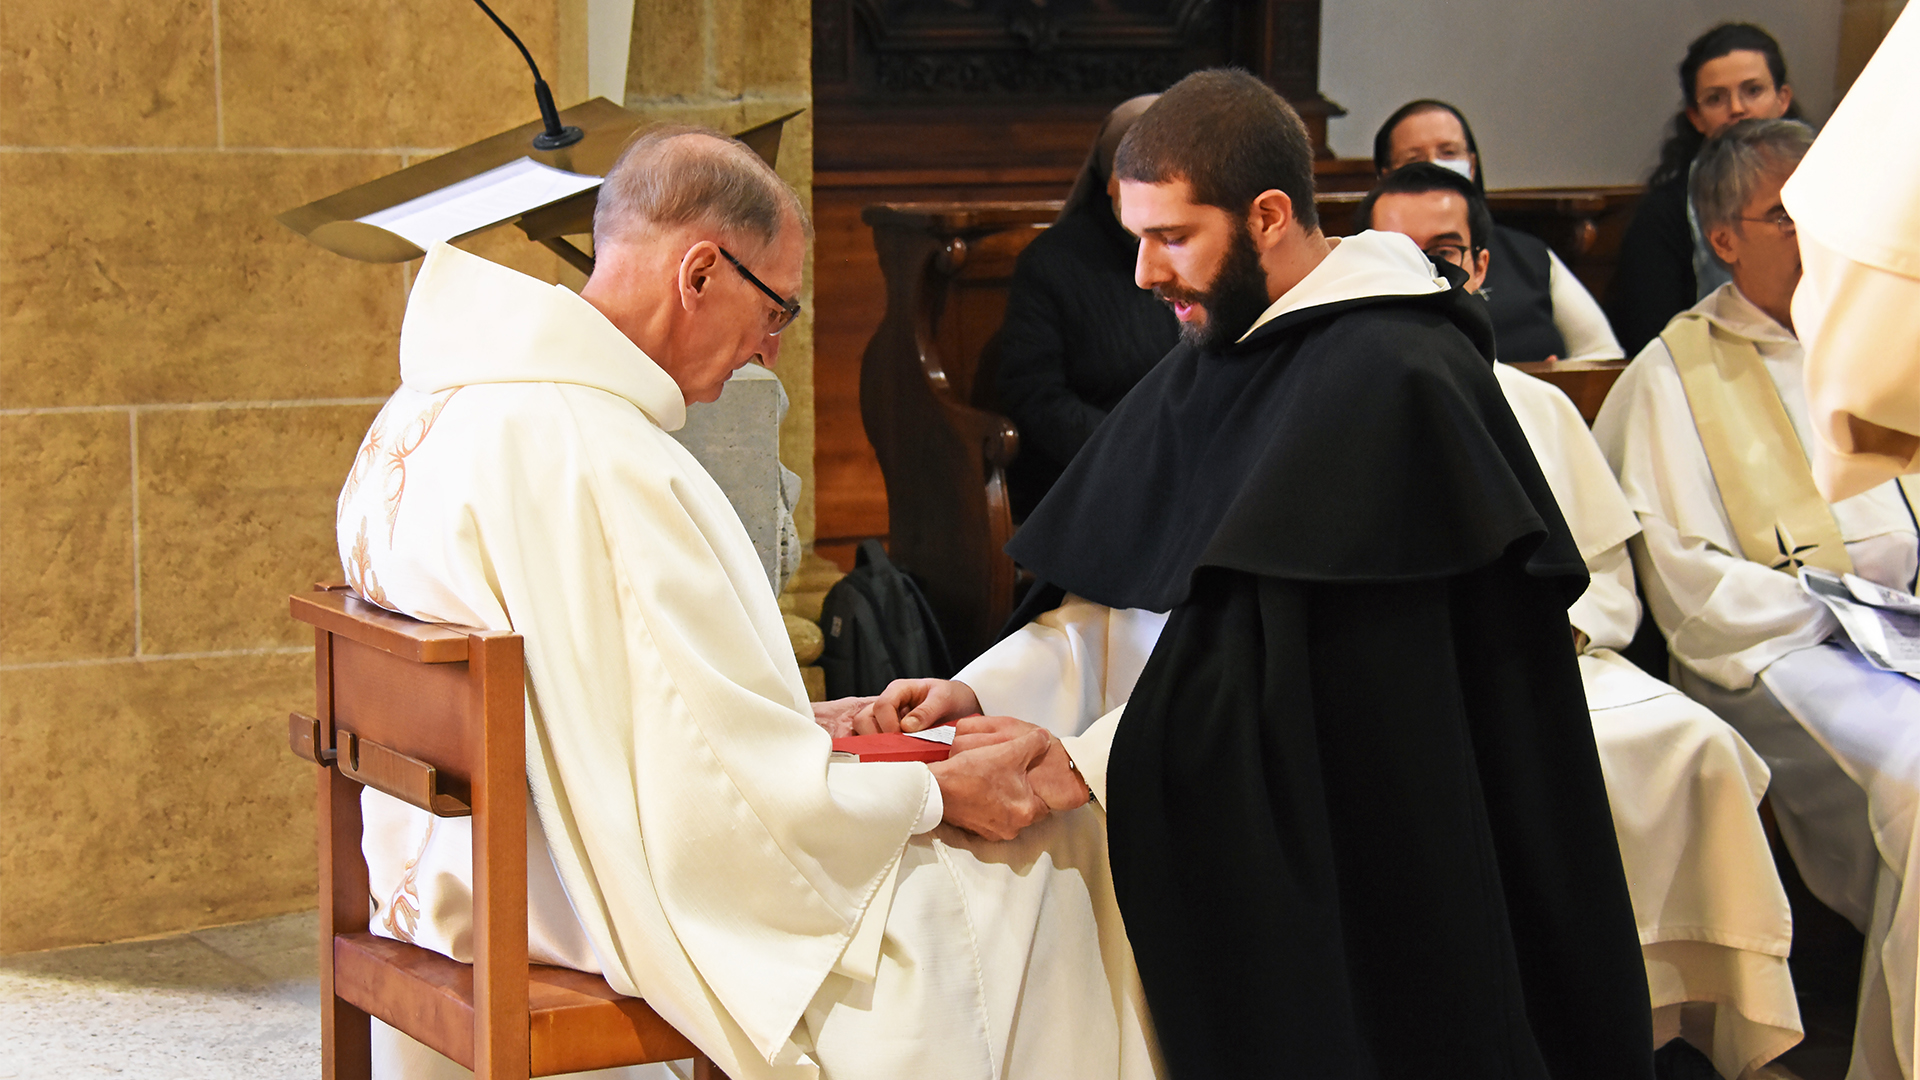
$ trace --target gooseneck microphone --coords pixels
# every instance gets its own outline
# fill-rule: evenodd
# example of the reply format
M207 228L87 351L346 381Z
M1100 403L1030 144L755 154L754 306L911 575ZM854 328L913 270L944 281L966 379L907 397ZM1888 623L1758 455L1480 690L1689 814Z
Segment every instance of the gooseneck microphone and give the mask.
M531 54L511 28L482 0L473 0L500 29L520 52L533 73L535 96L545 129L531 140L534 148L545 151L558 149L579 142L585 135L579 127L561 125L550 89L543 79Z

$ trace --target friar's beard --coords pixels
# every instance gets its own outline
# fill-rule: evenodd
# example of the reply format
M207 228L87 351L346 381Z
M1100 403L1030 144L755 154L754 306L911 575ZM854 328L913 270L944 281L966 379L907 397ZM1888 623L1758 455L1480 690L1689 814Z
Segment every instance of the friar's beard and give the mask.
M1168 304L1179 301L1199 306L1205 313L1204 322L1181 322L1179 330L1182 339L1204 351L1218 351L1237 341L1272 303L1267 295L1267 278L1249 229L1241 222L1234 232L1221 266L1210 283L1203 290L1195 291L1157 287L1153 290L1157 298Z

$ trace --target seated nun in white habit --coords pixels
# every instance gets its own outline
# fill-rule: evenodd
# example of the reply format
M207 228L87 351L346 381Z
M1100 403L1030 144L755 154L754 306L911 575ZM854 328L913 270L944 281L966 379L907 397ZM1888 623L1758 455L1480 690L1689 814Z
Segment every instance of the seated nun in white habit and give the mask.
M368 432L338 505L340 553L355 590L380 605L426 620L519 632L526 640L531 954L535 960L603 974L618 992L642 997L735 1080L1152 1078L1158 1072L1151 1028L1114 898L1102 814L1062 765L1053 786L1028 768L1064 751L1045 731L925 763L830 763L830 731L851 706L811 711L774 594L745 529L719 487L671 436L692 402L715 400L733 370L778 358L778 333L796 317L809 232L799 200L745 145L703 129L661 128L640 136L606 177L594 223L596 268L579 295L439 244L414 281L401 337L401 385ZM370 790L364 794L374 931L466 961L471 958L471 829L465 820L438 820ZM378 1076L460 1075L456 1066L384 1027L376 1040Z
M1801 1040L1802 1028L1786 958L1791 944L1791 913L1756 809L1770 775L1764 762L1722 719L1618 655L1633 637L1641 615L1627 543L1641 529L1585 423L1565 393L1504 362L1494 364L1496 377L1550 485L1591 574L1591 584L1568 612L1646 965L1657 1045L1681 1035L1710 1056L1721 1076L1743 1078ZM1451 263L1469 275L1465 288L1475 292L1490 268L1489 211L1477 190L1447 169L1416 162L1386 175L1355 212L1358 227L1407 234L1432 259Z
M1829 500L1855 495L1899 474L1920 472L1920 146L1920 126L1912 118L1914 72L1920 71L1920 6L1903 11L1782 192L1783 203L1796 222L1805 270L1792 302L1795 327L1807 350L1805 381L1812 420L1815 479Z
M1708 142L1694 168L1692 195L1704 233L1733 278L1669 324L1627 368L1603 405L1594 430L1643 529L1632 548L1652 614L1669 642L1675 684L1731 722L1772 768L1771 798L1785 841L1813 893L1868 934L1851 1080L1914 1077L1916 959L1920 943L1920 682L1873 667L1850 645L1825 607L1805 592L1796 576L1801 566L1847 572L1910 595L1915 583L1917 484L1888 482L1830 504L1816 490L1808 454L1813 439L1802 381L1804 358L1789 308L1801 267L1793 220L1781 205L1781 188L1807 150L1813 134L1795 120L1751 120L1736 124Z

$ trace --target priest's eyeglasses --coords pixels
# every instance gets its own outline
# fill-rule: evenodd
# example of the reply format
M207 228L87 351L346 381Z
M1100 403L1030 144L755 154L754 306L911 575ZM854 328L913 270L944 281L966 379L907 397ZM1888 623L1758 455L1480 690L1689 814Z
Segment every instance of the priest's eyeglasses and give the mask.
M1786 210L1782 209L1766 215L1757 217L1742 216L1737 219L1744 222L1764 223L1773 226L1784 234L1795 234L1797 230L1794 220Z
M802 306L799 300L784 298L760 280L751 272L732 254L723 247L716 245L719 251L746 280L773 301L781 309L778 313L769 315L768 334L777 336L797 318Z

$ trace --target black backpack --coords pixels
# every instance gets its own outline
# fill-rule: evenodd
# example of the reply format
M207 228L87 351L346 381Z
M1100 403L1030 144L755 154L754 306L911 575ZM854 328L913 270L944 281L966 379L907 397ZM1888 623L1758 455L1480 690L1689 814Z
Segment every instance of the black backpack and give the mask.
M908 575L893 565L878 540L868 539L858 545L855 569L831 588L824 599L820 621L826 643L820 659L828 698L876 695L895 678L948 677L953 671L950 654L933 612L920 589Z

